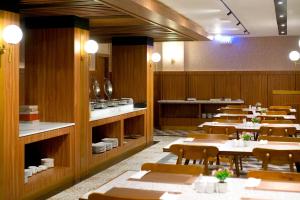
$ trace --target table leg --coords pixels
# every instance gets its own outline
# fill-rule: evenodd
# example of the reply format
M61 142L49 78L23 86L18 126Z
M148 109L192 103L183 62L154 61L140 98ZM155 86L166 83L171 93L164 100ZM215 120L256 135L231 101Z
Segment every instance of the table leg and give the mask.
M239 162L239 156L238 155L234 155L234 159L236 172L237 177L241 176L240 175Z

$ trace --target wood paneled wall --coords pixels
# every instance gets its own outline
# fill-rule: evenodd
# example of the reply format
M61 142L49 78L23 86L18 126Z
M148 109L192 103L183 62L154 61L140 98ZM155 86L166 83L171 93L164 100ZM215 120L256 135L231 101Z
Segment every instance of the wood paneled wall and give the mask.
M25 40L25 91L25 103L28 105L38 105L41 121L58 122L74 122L74 40L74 28L45 28L41 29L28 29Z
M18 142L19 130L19 45L10 45L4 42L1 36L0 45L4 44L6 48L6 52L2 55L0 55L0 158L1 162L0 169L0 199L11 200L20 199L20 184L24 179L19 171L20 161L19 157L20 155ZM19 15L14 13L4 11L0 11L0 33L5 26L12 24L19 24ZM10 52L12 60L9 60Z
M140 38L133 37L128 40L128 38L124 38L123 41L126 41L126 44L118 43L123 40L120 40L112 43L112 74L113 96L115 98L128 97L133 98L135 103L146 103L147 107L147 141L152 143L153 127L153 69L154 65L151 64L148 59L151 54L153 46L149 45L143 40L140 44ZM136 43L137 40L139 44Z
M162 99L185 99L189 97L193 97L199 99L205 99L225 97L235 99L241 99L245 100L245 103L254 105L255 103L260 102L265 106L280 104L285 103L281 101L274 102L272 92L274 90L291 90L300 89L300 72L279 71L239 72L224 72L190 71L188 72L155 72L155 100L155 125L157 125L158 109L157 100Z

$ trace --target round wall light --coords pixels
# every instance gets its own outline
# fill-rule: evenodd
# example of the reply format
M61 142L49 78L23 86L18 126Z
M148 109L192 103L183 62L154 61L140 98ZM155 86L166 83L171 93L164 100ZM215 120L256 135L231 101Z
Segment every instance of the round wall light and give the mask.
M98 51L99 47L98 43L94 40L89 40L85 42L84 47L85 52L90 54L94 54Z
M291 51L289 54L289 59L292 61L298 61L300 58L300 53L297 51Z
M4 41L7 43L12 44L18 44L21 40L23 36L23 35L22 31L20 27L16 25L10 25L6 26L3 30L3 36L2 36Z
M153 53L151 57L151 60L155 63L159 62L161 59L161 55L158 53Z

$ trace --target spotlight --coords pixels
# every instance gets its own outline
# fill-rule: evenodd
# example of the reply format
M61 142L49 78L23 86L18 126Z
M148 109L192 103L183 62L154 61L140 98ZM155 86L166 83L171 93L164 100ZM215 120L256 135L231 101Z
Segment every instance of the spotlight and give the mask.
M230 10L227 14L227 16L231 15L232 13Z

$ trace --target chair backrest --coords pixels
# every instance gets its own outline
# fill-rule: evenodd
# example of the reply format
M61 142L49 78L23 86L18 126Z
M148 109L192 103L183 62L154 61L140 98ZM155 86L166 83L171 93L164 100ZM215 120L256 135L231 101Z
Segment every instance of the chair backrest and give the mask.
M231 135L235 133L236 133L236 128L233 126L212 126L206 125L201 129L205 130L206 133L211 134L220 134Z
M226 109L222 111L224 112L222 113L231 114L248 114L248 112L246 111L241 110L243 109Z
M263 162L262 165L263 169L266 170L268 169L268 165L270 164L279 165L289 164L290 168L290 171L293 172L294 170L294 163L300 161L300 150L280 150L270 149L258 148L254 148L253 150L253 154L255 157Z
M249 171L247 175L250 179L250 177L253 178L263 179L275 181L300 181L300 173L286 172L267 171L265 171L259 170L261 171Z
M149 199L133 198L125 198L113 196L109 196L104 194L98 193L92 193L88 196L88 200L159 200L159 198L155 199Z
M259 117L263 120L283 120L284 118L284 116L272 116L268 115L270 116L261 116Z
M269 110L285 110L292 109L292 106L269 106Z
M285 111L281 110L269 110L269 112L268 110L266 114L269 115L285 115L289 114Z
M259 131L259 135L266 136L280 136L284 137L295 136L296 134L296 128L294 127L272 127L262 126Z
M185 159L185 160L185 164L189 164L186 161L193 160L199 160L203 161L204 167L204 173L208 175L208 158L211 157L215 157L217 156L219 152L217 147L211 146L204 146L192 145L178 144L174 144L170 146L170 152L178 156L178 158L176 164L183 164L183 159Z
M190 132L192 133L188 133L187 136L188 137L198 139L203 139L218 140L227 140L229 139L228 135L222 134L208 134L200 133Z
M141 170L156 172L169 173L182 174L186 174L198 176L198 175L203 174L204 170L205 169L201 166L191 165L178 165L170 164L152 163L144 163L141 168Z
M228 105L225 107L234 109L237 108L238 109L247 108L247 105Z
M300 138L292 137L288 137L272 136L260 136L259 135L258 140L265 140L272 141L291 142L299 142L300 144Z
M242 119L246 117L244 116L221 116L215 119L231 120L244 120Z
M217 118L213 120L214 122L227 123L241 123L244 121L241 119L227 119Z
M288 120L282 119L276 120L272 119L274 120L262 120L261 123L277 124L293 124L293 121L292 120Z

